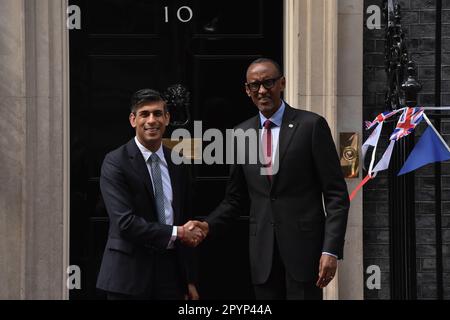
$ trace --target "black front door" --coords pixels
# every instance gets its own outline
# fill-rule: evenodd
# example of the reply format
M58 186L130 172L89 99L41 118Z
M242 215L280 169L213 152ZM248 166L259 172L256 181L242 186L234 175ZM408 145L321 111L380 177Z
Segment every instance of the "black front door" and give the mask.
M190 121L182 126L193 132L193 121L202 121L203 131L213 127L223 131L256 114L256 109L244 93L245 69L251 61L261 56L267 56L282 62L283 37L282 32L283 1L265 0L240 1L182 0L73 0L69 3L81 8L81 30L70 30L71 112L71 213L70 263L81 267L82 275L82 288L71 292L71 299L102 298L102 294L96 291L95 284L108 229L108 219L99 192L100 167L106 153L127 142L135 135L128 121L130 95L140 88L154 88L163 92L171 85L180 84L189 92L190 102L185 105L189 111ZM244 216L231 227L229 236L208 241L200 246L200 293L204 299L238 298L252 298L248 261L248 219ZM196 185L195 216L206 216L223 198L227 174L226 165L200 165L193 166ZM178 116L179 123L185 122L183 116Z

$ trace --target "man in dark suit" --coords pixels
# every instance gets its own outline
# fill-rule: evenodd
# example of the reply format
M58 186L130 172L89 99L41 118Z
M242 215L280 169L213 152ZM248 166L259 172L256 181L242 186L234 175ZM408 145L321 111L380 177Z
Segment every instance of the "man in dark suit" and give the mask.
M328 285L334 276L337 268L337 259L342 259L349 204L349 200L346 184L342 174L335 146L326 120L317 114L292 108L280 98L285 86L285 79L278 64L273 60L262 58L252 62L247 71L246 93L259 109L259 114L237 126L238 129L257 131L264 161L254 164L247 161L243 164L232 164L225 198L217 208L202 222L195 222L196 227L201 228L205 234L216 234L232 219L244 214L245 202L250 199L249 230L249 245L251 273L256 299L322 299L322 288ZM246 153L240 158L249 160L249 148L244 148Z
M132 98L132 105L129 120L137 135L124 145L106 155L101 170L100 187L110 221L108 238L96 287L107 292L108 299L182 299L186 298L199 299L195 284L195 272L193 264L192 252L187 248L180 246L180 242L191 245L202 235L188 230L186 223L191 212L190 180L187 166L175 166L171 160L171 151L162 145L162 138L170 118L165 101L158 92L150 89L144 89L135 93Z

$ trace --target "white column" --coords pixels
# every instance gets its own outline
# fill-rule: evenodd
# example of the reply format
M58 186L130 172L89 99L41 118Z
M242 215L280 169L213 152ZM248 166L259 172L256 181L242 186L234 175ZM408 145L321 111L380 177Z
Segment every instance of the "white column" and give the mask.
M29 299L60 299L69 296L65 284L65 269L68 263L68 174L69 170L68 137L68 32L65 25L66 0L0 0L0 44L1 60L0 97L2 102L0 128L2 150L8 150L0 168L0 182L2 186L0 209L1 262L0 267L0 298Z
M25 0L25 24L27 117L26 126L26 168L25 172L26 186L26 210L23 240L25 244L24 256L25 266L25 299L58 299L67 297L65 286L65 270L68 263L68 205L67 201L68 191L68 89L68 32L65 21L67 1L41 0Z
M362 17L362 2L358 0L285 0L285 71L287 82L285 98L291 105L320 114L326 118L330 126L336 144L338 144L339 137L338 133L343 131L360 132L362 117L362 19L358 26L356 20ZM347 232L344 261L340 261L337 275L324 292L324 299L357 299L362 297L362 198L353 200ZM357 181L347 180L350 191Z
M287 79L287 85L285 97L288 103L296 107L314 112L323 115L327 120L336 142L337 111L336 113L337 96L337 0L285 0L285 72ZM339 295L338 288L338 282L339 274L335 278L324 291L324 299L337 299Z
M286 100L292 104L306 110L312 111L327 117L334 135L335 133L337 90L337 0L285 0L285 61L287 81Z
M339 132L355 132L359 134L360 142L362 138L363 108L363 44L364 8L363 1L357 0L339 0L338 75L338 97L337 128ZM340 264L340 270L339 299L363 299L364 295L363 245L363 216L362 193L361 191L351 203L348 222L344 258ZM361 180L361 175L358 179L347 179L349 193L353 190ZM360 161L360 169L363 162Z
M0 0L0 113L0 229L0 299L18 299L23 296L22 274L23 258L22 242L25 205L23 201L25 194L25 181L24 177L25 159L26 104L25 89L25 66L23 1L11 0Z

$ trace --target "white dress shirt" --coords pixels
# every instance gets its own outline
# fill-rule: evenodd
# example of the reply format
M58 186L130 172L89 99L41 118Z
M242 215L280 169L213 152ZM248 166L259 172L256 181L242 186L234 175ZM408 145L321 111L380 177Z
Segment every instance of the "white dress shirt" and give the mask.
M262 130L260 130L260 139L262 143L264 143L262 140L263 134L265 133L266 129L264 128L264 124L266 120L270 120L272 123L271 131L272 141L272 147L271 154L273 159L276 159L276 154L278 145L280 129L285 108L285 104L283 100L282 103L280 107L269 119L264 116L261 112L259 113L260 117L261 125Z
M158 156L160 160L159 162L160 168L163 187L164 199L164 206L166 225L172 225L173 227L172 235L167 248L173 248L173 243L177 237L177 227L173 226L174 220L174 214L172 204L173 198L173 194L170 176L168 169L168 165L164 155L163 148L162 143L160 148L155 152ZM151 178L152 186L154 192L154 187L152 174L150 164L148 160L153 153L140 143L136 136L135 141L144 158L147 168Z

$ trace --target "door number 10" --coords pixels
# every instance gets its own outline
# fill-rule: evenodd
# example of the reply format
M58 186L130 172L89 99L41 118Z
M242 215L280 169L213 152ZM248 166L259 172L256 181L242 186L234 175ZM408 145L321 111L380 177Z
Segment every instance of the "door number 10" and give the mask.
M191 8L187 6L181 6L177 11L177 17L180 22L186 23L190 21L193 17L193 12ZM165 11L165 23L168 23L169 21L169 7L167 6L164 7ZM187 13L187 17L183 18L181 15L183 11L186 11Z

